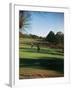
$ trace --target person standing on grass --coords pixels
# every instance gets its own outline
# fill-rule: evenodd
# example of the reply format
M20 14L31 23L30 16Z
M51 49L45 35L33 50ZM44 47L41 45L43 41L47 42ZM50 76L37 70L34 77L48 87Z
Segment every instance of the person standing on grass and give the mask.
M32 49L34 44L32 42L31 47Z
M40 50L40 47L38 43L37 45L37 52L41 51Z

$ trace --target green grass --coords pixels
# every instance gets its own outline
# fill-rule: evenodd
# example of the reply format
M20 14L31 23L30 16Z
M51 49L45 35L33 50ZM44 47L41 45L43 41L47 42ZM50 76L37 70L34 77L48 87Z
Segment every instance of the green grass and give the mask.
M19 67L19 71L20 69L19 74L20 79L23 78L21 79L28 78L39 77L40 74L40 77L47 77L45 76L50 77L57 77L64 76L64 54L62 49L51 48L47 46L46 47L42 45L41 44L40 49L39 53L37 50L37 46L35 44L32 49L30 44L33 42L37 43L35 42L37 41L33 39L29 39L25 38L27 39L20 38L19 51L19 64L20 62Z
M34 59L32 58L37 59L41 57L41 58L44 57L42 58L46 57L45 58L51 57L54 58L52 57L57 58L63 58L63 56L64 58L63 53L59 52L62 50L57 49L53 49L49 48L41 47L39 52L37 52L37 47L35 47L31 48L30 45L23 45L25 46L20 46L20 51L19 52L20 58L30 58Z

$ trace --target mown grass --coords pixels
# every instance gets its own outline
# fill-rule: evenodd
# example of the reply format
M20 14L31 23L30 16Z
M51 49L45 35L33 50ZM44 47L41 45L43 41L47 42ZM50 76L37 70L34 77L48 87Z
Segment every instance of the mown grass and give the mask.
M32 41L35 42L35 40L33 39L29 39L23 40L25 39L20 39L19 52L19 61L20 65L19 63L20 71L19 72L20 78L22 74L23 79L24 78L26 77L23 77L23 75L26 75L24 74L29 72L30 69L32 73L33 72L32 74L35 76L35 70L37 75L38 75L40 70L44 72L44 70L49 71L47 70L52 71L52 74L48 74L47 72L47 76L51 77L50 76L50 75L54 77L56 76L57 78L57 74L59 76L63 76L64 72L64 54L62 49L51 48L49 47L45 47L42 45L41 44L40 49L39 53L37 50L37 46L35 44L31 49L31 44L24 44L27 43L32 43ZM45 73L42 74L42 73L39 74L44 76L42 77L44 77ZM37 74L37 72L38 68L39 70ZM33 77L32 75L31 79ZM24 70L26 71L23 71ZM56 73L53 73L54 72Z
M63 53L60 51L62 50L56 49L47 48L43 47L45 48L41 47L39 52L37 52L37 47L33 47L32 49L29 45L25 45L21 47L20 46L20 50L19 53L20 51L19 55L20 53L20 58L28 58L37 59L41 57L41 58L44 57L49 58L50 57L54 58L52 57L57 58L64 58Z

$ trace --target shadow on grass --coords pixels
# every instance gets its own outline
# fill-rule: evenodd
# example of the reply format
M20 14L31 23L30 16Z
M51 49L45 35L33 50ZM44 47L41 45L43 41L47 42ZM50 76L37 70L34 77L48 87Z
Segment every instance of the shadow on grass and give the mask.
M40 59L42 58L38 59L30 59L24 58L20 58L19 62L20 64L19 63L20 66L18 67L22 67L35 68L39 69L38 68L40 69L51 70L57 71L61 73L64 73L64 60L63 59L55 58L44 58Z
M41 48L39 52L39 53L46 54L59 55L63 55L61 56L65 55L60 51L57 51L45 50ZM27 52L36 53L38 52L36 48L19 48L22 49L23 52Z

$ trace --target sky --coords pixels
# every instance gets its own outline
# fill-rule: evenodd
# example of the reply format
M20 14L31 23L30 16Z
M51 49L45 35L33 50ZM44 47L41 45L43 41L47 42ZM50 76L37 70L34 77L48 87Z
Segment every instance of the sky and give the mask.
M61 13L57 12L45 12L31 11L33 12L29 12L31 13L30 26L31 27L27 28L27 32L28 34L32 34L44 37L47 36L50 31L53 31L55 34L60 31L63 32L64 32L64 13L59 12Z

